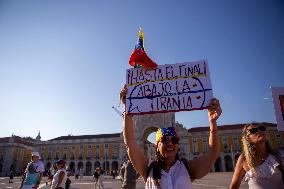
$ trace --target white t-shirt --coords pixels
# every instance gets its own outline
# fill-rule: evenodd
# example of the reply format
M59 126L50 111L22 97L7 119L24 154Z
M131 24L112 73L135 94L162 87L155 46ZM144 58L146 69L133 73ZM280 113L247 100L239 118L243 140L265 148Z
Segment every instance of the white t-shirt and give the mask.
M57 185L59 180L59 176L60 172L64 171L63 172L65 173L61 183L57 186L64 188L65 188L65 184L67 179L67 173L65 168L62 168L58 170L57 171L54 176L52 182L51 189L54 189Z
M165 172L164 170L161 170L161 174L160 187L162 189L192 189L192 185L190 177L187 170L185 166L182 162L178 160L170 169L169 172ZM145 189L157 189L157 186L156 186L152 177L153 177L153 168L150 172L149 177L148 177L145 185Z

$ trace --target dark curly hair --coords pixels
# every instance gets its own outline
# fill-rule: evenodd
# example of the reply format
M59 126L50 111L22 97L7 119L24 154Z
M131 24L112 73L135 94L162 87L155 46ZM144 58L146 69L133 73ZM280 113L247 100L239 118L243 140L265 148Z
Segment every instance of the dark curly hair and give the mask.
M159 189L160 187L161 171L163 169L165 169L166 165L165 159L160 153L157 149L156 151L156 155L155 153L154 161L152 162L153 178L155 184ZM176 161L179 160L179 156L177 152L175 159Z

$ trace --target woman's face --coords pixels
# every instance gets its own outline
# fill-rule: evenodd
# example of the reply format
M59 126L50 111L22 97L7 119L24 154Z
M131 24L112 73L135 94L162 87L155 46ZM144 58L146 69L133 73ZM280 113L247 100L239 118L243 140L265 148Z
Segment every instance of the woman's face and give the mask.
M162 156L165 158L171 158L175 159L176 155L178 151L179 145L179 138L171 136L163 136L163 138L158 142L158 146L157 148Z
M31 160L36 163L37 162L39 161L39 157L37 156L33 156L32 155Z
M267 138L266 137L266 133L265 135L266 128L263 126L249 125L251 126L248 126L246 130L247 130L247 134L249 138L250 142L255 143L257 143L266 142Z

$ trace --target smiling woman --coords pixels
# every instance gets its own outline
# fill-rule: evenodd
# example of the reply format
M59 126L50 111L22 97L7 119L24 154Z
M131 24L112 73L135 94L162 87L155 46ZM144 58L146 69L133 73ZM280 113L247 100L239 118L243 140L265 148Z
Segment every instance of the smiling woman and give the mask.
M143 177L145 184L145 188L150 189L155 189L159 188L162 189L166 188L179 189L192 189L192 180L201 178L207 174L210 170L220 153L220 147L217 126L216 122L222 112L218 99L211 99L208 109L208 116L210 124L210 131L208 152L196 159L187 161L181 161L178 156L179 144L179 138L174 127L159 128L156 134L156 147L155 156L153 161L149 160L141 147L136 142L134 136L134 129L132 116L126 114L124 117L124 130L123 128L124 141L127 149L128 155L136 171ZM120 97L123 103L125 104L128 91L126 86L120 91Z

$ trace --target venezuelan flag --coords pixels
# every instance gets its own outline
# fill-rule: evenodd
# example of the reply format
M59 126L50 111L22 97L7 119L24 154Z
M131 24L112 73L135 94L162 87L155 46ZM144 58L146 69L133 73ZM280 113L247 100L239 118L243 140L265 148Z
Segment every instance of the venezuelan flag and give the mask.
M150 59L147 55L145 51L144 44L144 34L141 28L140 29L138 35L138 39L136 44L135 47L135 48L130 57L129 62L130 65L136 68L142 67L145 68L156 68L157 66L157 64Z

